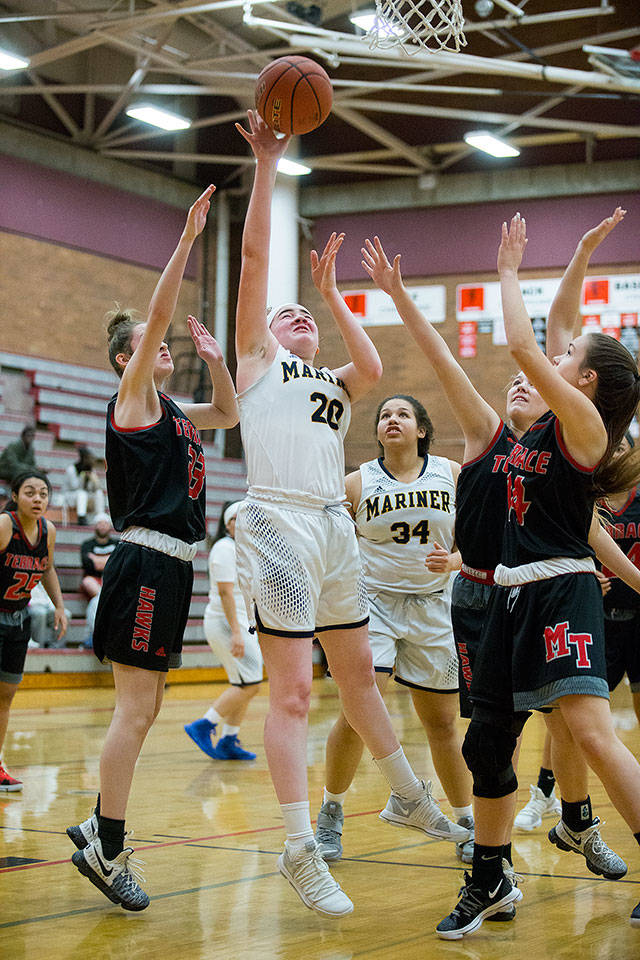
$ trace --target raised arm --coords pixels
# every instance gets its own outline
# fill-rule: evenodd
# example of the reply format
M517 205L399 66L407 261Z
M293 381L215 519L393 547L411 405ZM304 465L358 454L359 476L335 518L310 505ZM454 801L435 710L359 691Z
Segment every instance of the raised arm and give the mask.
M344 234L337 235L334 231L330 237L320 257L315 249L310 254L312 279L333 316L349 355L351 362L333 371L346 385L352 402L358 400L377 383L382 375L382 364L375 346L361 325L355 318L337 288L335 272L335 259L344 239Z
M420 311L404 286L400 266L401 255L397 253L391 265L377 235L371 242L368 238L362 251L362 265L376 285L390 296L405 326L431 364L465 436L465 459L471 459L483 452L495 434L501 418L477 391L462 368L453 355L447 343Z
M239 123L235 127L249 144L256 158L254 181L243 232L242 245L242 261L236 313L236 350L238 361L238 386L240 391L252 383L275 354L277 343L267 324L267 302L271 224L271 206L278 161L287 148L290 138L278 139L256 111L248 110L248 118L250 130L246 131Z
M187 260L195 240L204 228L212 194L216 188L211 184L201 195L189 210L185 226L177 246L158 282L150 302L147 319L142 336L124 371L118 393L117 416L121 426L132 426L128 421L129 405L155 395L153 377L156 360L174 313Z
M596 407L586 395L562 377L556 368L541 351L536 341L519 284L518 271L526 245L526 223L517 213L512 219L509 227L503 222L501 241L498 253L498 270L500 281L505 329L510 350L519 367L536 387L540 395L559 419L565 443L571 455L583 466L595 466L605 452L607 440L606 431ZM576 352L573 343L568 347L569 357Z
M209 403L178 404L198 429L229 428L236 425L239 418L235 387L219 346L206 327L193 316L188 316L188 327L198 355L207 364L212 386L212 397Z
M581 239L571 260L564 273L560 285L550 308L547 324L546 351L550 359L565 352L571 339L580 333L580 316L579 311L582 287L588 265L592 254L606 237L625 216L627 211L618 206L612 215L604 220L597 226L586 233Z

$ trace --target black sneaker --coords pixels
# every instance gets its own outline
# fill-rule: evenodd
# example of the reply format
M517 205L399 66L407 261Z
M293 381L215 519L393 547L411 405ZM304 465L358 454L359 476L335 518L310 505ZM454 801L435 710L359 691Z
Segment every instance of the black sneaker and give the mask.
M505 912L505 908L521 899L523 893L503 876L493 890L485 890L474 883L471 876L465 872L465 885L462 889L460 899L453 911L439 923L435 930L440 938L448 940L458 939L479 929L484 919L493 914Z
M640 927L640 901L636 906L632 912L630 916L630 924L635 927Z
M97 836L82 849L76 850L71 859L75 867L86 877L111 901L129 911L140 911L149 906L149 896L141 888L142 875L139 869L141 863L132 857L133 849L128 846L112 860L108 860L103 853L100 838Z

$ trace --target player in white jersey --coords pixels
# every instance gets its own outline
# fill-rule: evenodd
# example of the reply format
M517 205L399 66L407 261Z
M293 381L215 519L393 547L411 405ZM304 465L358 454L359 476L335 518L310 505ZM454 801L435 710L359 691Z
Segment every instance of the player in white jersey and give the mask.
M242 434L248 470L249 493L237 517L236 536L239 578L250 616L254 617L269 678L270 705L265 727L265 750L285 825L286 843L277 865L307 906L330 918L350 913L354 906L331 875L317 850L310 821L306 756L307 718L311 688L313 635L319 631L331 671L339 686L345 715L366 743L395 794L402 798L408 824L423 827L427 790L408 764L375 683L367 632L368 612L354 528L345 506L343 437L349 422L350 403L359 399L379 381L382 369L375 347L348 309L336 286L335 258L345 236L332 234L321 256L311 252L312 279L337 324L350 359L344 366L331 371L312 365L318 349L318 329L310 311L298 304L286 304L267 315L271 204L278 160L286 150L288 138L278 139L254 111L248 111L249 132L236 125L256 156L255 176L244 229L236 327L237 379Z
M235 539L236 518L241 501L225 503L208 561L210 586L209 599L204 616L204 630L207 641L227 673L230 686L225 689L203 716L184 726L185 732L207 756L217 760L255 760L256 754L243 748L238 739L239 730L252 699L258 694L263 678L263 662L255 632L250 632L244 601L237 581ZM212 737L222 722L221 735L217 743L213 744Z
M456 485L460 464L428 453L434 429L423 405L413 397L397 394L382 401L376 415L376 435L383 456L365 463L346 478L346 489L356 523L370 609L369 633L378 688L384 693L390 676L410 689L415 709L427 734L436 771L452 807L457 824L446 817L435 800L431 801L431 821L426 832L433 837L464 842L473 825L470 777L461 753L461 742L457 732L458 662L451 624L449 578L453 565ZM362 755L363 743L341 712L329 736L326 754L326 785L316 833L319 850L326 860L338 860L342 853L343 802ZM397 812L392 801L380 816L395 823Z

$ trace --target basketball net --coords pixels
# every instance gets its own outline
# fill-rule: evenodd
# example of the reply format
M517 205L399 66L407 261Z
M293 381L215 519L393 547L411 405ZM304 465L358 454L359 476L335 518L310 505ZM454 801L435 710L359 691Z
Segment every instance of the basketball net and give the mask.
M373 26L366 35L371 49L377 48L386 49L401 45L408 54L417 53L420 47L431 51L444 50L458 52L467 42L463 32L464 23L461 0L376 0L376 19Z

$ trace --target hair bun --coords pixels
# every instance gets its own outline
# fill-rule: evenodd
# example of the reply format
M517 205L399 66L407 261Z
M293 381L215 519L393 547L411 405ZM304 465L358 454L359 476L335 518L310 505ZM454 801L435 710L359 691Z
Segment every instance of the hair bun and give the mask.
M134 318L134 311L129 309L123 309L116 303L114 310L108 312L105 316L107 323L107 339L111 340L118 327L122 324L131 322Z

